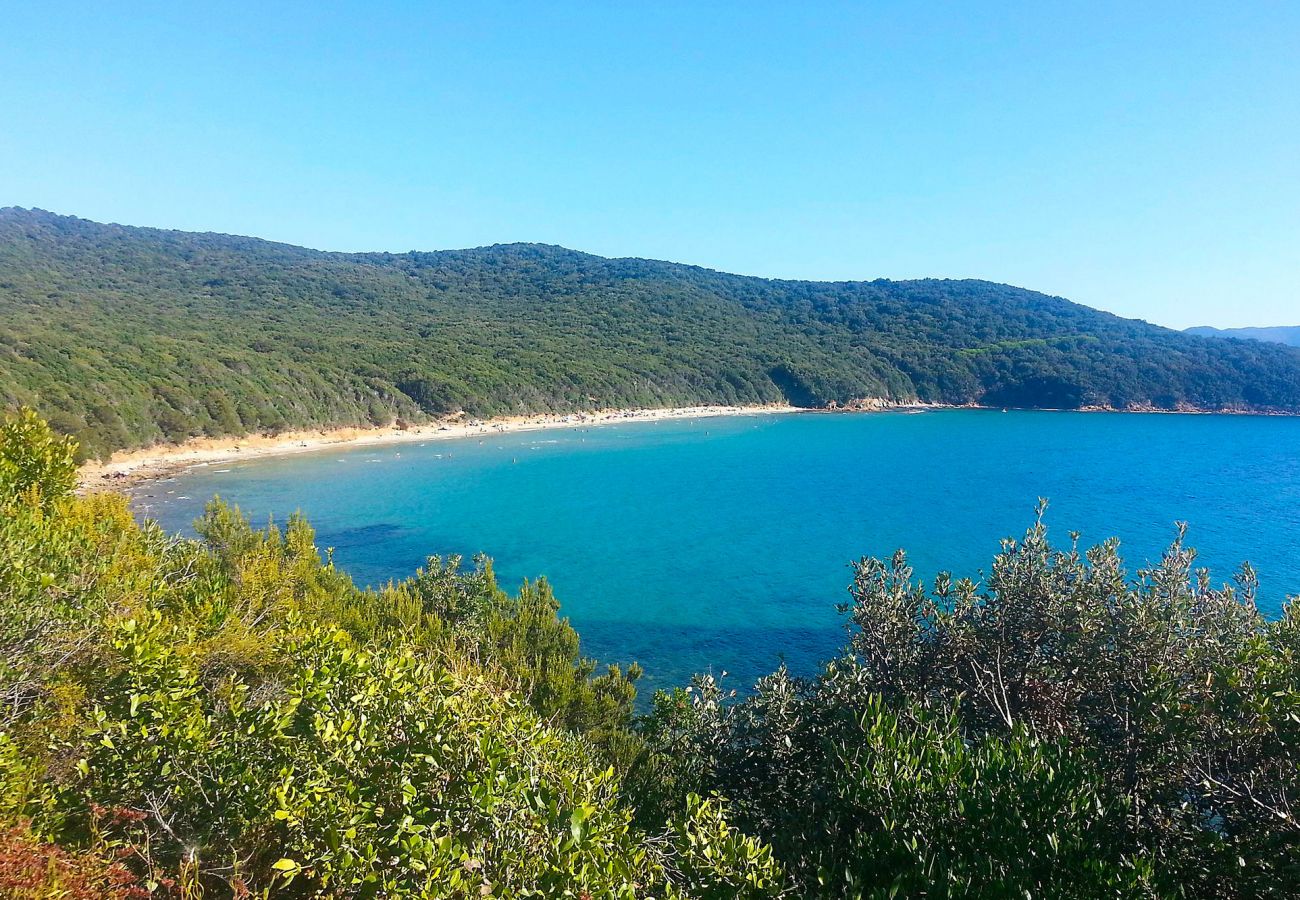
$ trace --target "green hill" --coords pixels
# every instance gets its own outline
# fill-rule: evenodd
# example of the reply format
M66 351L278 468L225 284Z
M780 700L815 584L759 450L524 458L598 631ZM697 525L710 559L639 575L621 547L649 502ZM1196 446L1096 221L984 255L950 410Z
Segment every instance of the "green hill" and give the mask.
M602 258L550 246L518 244L426 253L327 253L243 237L104 225L36 210L9 208L0 211L0 404L31 404L93 454L193 436L424 419L460 410L479 415L607 407L786 401L810 407L867 398L1032 407L1238 408L1300 410L1300 350L1266 344L1211 340L1125 319L1032 291L981 281L932 280L819 283L742 277L661 261Z

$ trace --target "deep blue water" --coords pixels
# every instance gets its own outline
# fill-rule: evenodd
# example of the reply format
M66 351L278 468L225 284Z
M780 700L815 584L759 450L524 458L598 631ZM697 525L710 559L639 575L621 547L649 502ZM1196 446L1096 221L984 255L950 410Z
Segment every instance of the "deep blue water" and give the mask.
M504 585L545 574L583 638L584 652L606 661L639 660L649 671L643 689L682 682L694 671L728 669L739 688L784 660L806 673L843 643L842 621L834 606L846 598L852 559L906 548L919 577L943 570L978 578L1006 536L1019 536L1032 523L1037 497L1050 498L1047 523L1062 545L1076 529L1088 544L1116 535L1132 569L1158 558L1181 520L1217 582L1226 580L1248 558L1261 574L1261 606L1275 614L1285 596L1300 594L1300 418L970 411L916 413L767 415L616 425L299 455L200 468L140 491L136 504L171 530L186 532L208 498L219 493L262 522L302 510L316 526L320 543L363 585L406 576L432 554L488 552Z

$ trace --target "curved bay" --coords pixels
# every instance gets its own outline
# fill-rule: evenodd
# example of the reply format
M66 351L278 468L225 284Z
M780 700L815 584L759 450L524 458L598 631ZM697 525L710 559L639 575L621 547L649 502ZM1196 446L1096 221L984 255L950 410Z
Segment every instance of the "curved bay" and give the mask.
M1047 521L1058 544L1078 530L1085 545L1116 535L1132 570L1159 556L1182 520L1216 582L1226 580L1248 558L1261 574L1261 606L1274 615L1287 595L1300 594L1300 419L1279 417L975 411L949 410L919 413L757 415L564 429L311 453L200 468L138 490L136 504L170 530L185 531L213 493L239 505L258 523L302 510L317 528L319 541L363 585L406 576L430 554L491 554L505 587L527 577L548 576L590 655L609 661L639 660L649 670L644 689L683 682L694 671L727 669L740 688L784 659L804 673L842 643L842 622L834 605L846 598L850 559L906 548L919 578L942 570L978 578L1006 536L1019 536L1032 521L1037 497L1051 499Z

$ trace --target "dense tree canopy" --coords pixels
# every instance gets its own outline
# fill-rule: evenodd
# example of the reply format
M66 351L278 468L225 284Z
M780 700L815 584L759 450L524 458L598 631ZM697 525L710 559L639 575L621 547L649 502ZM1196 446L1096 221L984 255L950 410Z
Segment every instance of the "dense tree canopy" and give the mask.
M603 258L543 245L503 245L473 250L399 254L325 253L247 238L104 225L38 211L5 209L0 221L0 405L36 407L60 433L76 435L87 454L197 436L425 419L459 411L475 415L712 403L785 402L813 406L870 398L1010 406L1300 409L1300 351L1288 347L1196 337L1121 318L1031 291L987 282L938 280L825 283L767 280L654 261Z

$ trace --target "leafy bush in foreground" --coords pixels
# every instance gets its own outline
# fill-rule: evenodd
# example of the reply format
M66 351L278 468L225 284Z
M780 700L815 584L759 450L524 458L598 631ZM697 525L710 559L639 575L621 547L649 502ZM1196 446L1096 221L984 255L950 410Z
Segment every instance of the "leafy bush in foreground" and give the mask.
M412 581L377 592L362 592L317 553L304 521L256 532L234 512L215 504L202 522L206 543L167 538L155 526L137 527L118 496L72 497L39 472L34 487L0 494L0 693L0 824L16 837L2 847L14 873L8 896L58 896L58 891L136 891L128 872L139 875L143 891L175 896L574 897L761 897L778 895L783 876L767 850L728 826L721 800L692 798L675 819L651 833L634 826L609 751L638 746L629 729L631 682L619 672L593 679L543 585L512 599L497 589L487 566L468 573L440 563ZM43 426L4 431L0 462L27 457L50 436ZM117 868L94 869L92 862L111 858Z
M15 415L6 418L0 428L0 444L5 448L0 457L0 494L15 495L36 491L29 499L43 498L52 499L70 492L77 482L76 443L69 437L56 435L31 409L23 408Z
M1044 742L1021 730L1006 736L972 739L962 733L957 717L909 706L896 713L877 695L866 695L855 708L823 709L813 689L779 674L763 681L752 699L729 707L715 682L700 678L691 691L661 696L651 722L670 768L694 767L695 772L673 772L666 784L724 791L733 799L733 817L769 841L799 886L799 897L933 897L1006 896L1094 897L1147 895L1151 862L1120 841L1128 808L1122 798L1106 792L1100 776L1085 758L1057 742Z
M1244 568L1237 588L1213 588L1180 537L1157 566L1128 578L1113 541L1084 552L1054 550L1039 523L1020 541L1006 542L984 586L940 576L932 592L915 583L902 553L890 561L863 559L854 568L849 646L814 680L792 679L784 671L761 681L751 697L735 703L708 677L686 690L659 695L645 729L651 745L643 808L660 817L671 814L683 790L716 790L729 797L737 825L770 843L806 896L1288 896L1300 894L1300 679L1297 610L1291 603L1279 621L1267 622L1255 608L1253 575Z
M424 892L559 896L574 886L602 896L632 896L634 886L664 880L657 863L615 801L615 782L574 739L541 724L526 706L468 675L452 674L407 652L377 655L358 650L342 632L292 629L274 650L295 663L274 682L253 685L235 678L205 690L202 672L175 649L191 641L155 619L125 621L113 645L124 661L121 673L98 693L89 732L76 738L81 778L71 784L56 806L64 830L91 831L134 852L257 884L308 879L312 888L415 897ZM146 813L109 827L84 815L94 804Z

